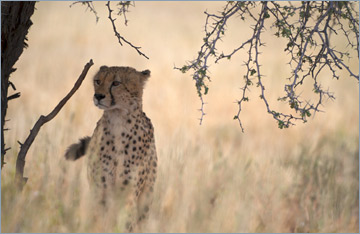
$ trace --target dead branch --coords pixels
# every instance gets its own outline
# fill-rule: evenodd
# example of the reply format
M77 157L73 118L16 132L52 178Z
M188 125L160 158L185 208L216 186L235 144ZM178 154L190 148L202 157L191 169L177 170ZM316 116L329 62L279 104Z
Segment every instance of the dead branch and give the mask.
M85 66L82 72L71 91L67 94L49 114L45 116L41 115L40 117L31 130L29 135L23 144L21 144L20 151L17 158L16 166L16 170L15 181L17 185L20 192L28 179L23 177L24 172L25 160L26 155L30 147L38 133L41 127L46 123L52 120L58 113L66 103L78 89L82 83L88 71L93 64L92 58Z

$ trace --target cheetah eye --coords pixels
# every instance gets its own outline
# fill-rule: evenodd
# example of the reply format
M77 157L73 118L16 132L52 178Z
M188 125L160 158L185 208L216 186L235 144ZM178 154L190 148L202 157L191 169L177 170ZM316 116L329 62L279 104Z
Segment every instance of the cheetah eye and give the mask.
M101 81L99 80L94 80L94 82L96 85L100 85L101 83Z
M119 81L113 81L112 86L116 86L115 87L120 85L122 83Z

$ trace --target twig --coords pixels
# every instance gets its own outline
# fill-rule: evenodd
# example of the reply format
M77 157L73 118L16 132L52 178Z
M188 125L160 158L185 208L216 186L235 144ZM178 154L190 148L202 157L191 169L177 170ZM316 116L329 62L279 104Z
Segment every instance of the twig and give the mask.
M20 96L20 92L18 92L8 97L8 101L14 99L21 97Z
M122 36L120 34L117 30L115 24L115 19L112 18L112 14L111 14L113 10L110 7L110 1L108 1L106 5L108 9L109 13L109 15L108 17L112 24L115 35L118 39L119 44L122 46L122 41L123 41L127 44L134 48L139 54L139 55L143 56L148 59L150 58L145 55L145 54L140 51L141 47L134 46L131 42L128 41Z
M122 14L124 18L124 22L125 26L127 26L128 20L126 14L128 11L129 13L129 6L135 6L135 2L127 1L119 1L117 5L119 6L117 15L121 16Z
M97 11L96 11L92 1L77 1L73 2L70 6L70 8L74 5L80 3L83 5L84 5L88 8L85 9L89 9L91 13L92 12L93 12L96 18L96 23L98 23L99 18L97 14Z
M222 16L219 16L205 12L206 16L205 31L206 35L203 39L204 42L199 51L197 58L189 62L181 68L175 66L174 69L178 69L184 73L192 69L194 72L192 76L196 86L197 92L201 102L201 107L199 110L201 113L199 120L201 126L205 114L204 107L205 104L203 96L207 94L209 89L205 81L210 81L209 70L209 61L211 57L217 57L217 53L216 48L217 42L221 40L225 33L227 21L240 10L244 3L238 4L234 4L230 2L226 4L226 5L223 11L224 12ZM246 3L248 5L252 3Z
M16 88L14 84L10 81L9 80L9 85L14 89L12 90L16 91Z
M30 147L38 133L41 127L46 123L52 120L58 113L66 103L78 89L82 83L88 71L93 64L92 58L85 66L81 74L76 82L74 86L70 91L58 104L49 114L45 116L41 115L31 130L29 135L23 144L19 143L21 145L19 154L18 155L16 163L16 170L15 181L17 185L20 192L28 179L23 177L24 172L25 160L26 155Z

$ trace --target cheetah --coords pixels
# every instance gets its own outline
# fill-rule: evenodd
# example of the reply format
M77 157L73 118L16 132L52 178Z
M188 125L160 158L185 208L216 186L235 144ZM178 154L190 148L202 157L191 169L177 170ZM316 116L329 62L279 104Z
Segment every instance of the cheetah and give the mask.
M110 196L126 196L126 203L132 207L135 214L130 222L126 224L127 231L132 231L133 227L147 216L152 199L152 195L156 178L157 162L153 125L142 109L142 98L144 86L150 75L150 70L145 70L140 72L130 67L112 67L102 66L94 77L93 81L95 92L93 99L95 106L105 111L98 122L92 136L83 138L77 143L70 146L64 155L67 160L76 160L85 155L87 158L87 169L88 179L90 186L97 195L100 203L105 203Z

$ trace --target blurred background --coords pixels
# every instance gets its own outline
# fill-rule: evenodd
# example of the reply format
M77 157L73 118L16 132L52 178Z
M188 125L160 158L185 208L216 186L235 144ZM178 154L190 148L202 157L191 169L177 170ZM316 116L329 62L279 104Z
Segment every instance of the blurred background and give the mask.
M105 2L94 2L100 20L96 23L95 15L80 4L69 7L72 2L38 2L32 19L33 23L28 35L28 46L15 66L17 70L10 78L21 93L21 97L9 103L7 127L12 129L5 134L6 144L13 148L6 153L6 163L1 173L1 232L121 232L121 213L112 223L90 222L89 213L93 213L89 205L85 158L74 162L65 161L63 155L68 146L84 136L91 135L102 112L93 105L92 77L101 65L116 66L131 66L138 70L151 69L151 75L144 92L144 110L153 122L159 163L159 167L153 207L146 225L146 232L358 232L359 196L359 83L345 72L340 73L341 80L335 80L326 72L321 76L322 85L334 92L336 100L324 102L323 112L311 117L306 124L299 123L288 129L280 130L259 98L260 91L254 86L240 116L246 132L242 133L238 123L232 118L237 112L236 100L240 98L245 69L242 65L246 51L210 67L211 75L205 109L206 115L201 127L198 120L200 104L191 75L174 70L174 66L181 67L186 61L194 59L203 41L205 17L204 11L215 13L222 9L224 2L137 2L127 15L128 27L118 15L116 24L119 31L125 38L140 48L150 59L139 56L133 48L119 45L109 20ZM287 103L278 103L277 98L283 95L283 88L290 71L286 64L289 59L283 51L285 44L281 45L282 40L274 37L270 30L264 34L267 45L261 57L268 100L275 110L287 110ZM85 65L91 58L95 63L81 87L54 119L42 128L27 155L24 176L29 178L22 194L16 193L13 183L16 159L19 148L17 141L23 142L40 115L48 114L72 87ZM232 19L219 50L230 51L250 36L250 24L237 19ZM349 64L356 71L360 70L355 54ZM334 45L341 47L345 43L339 39Z

